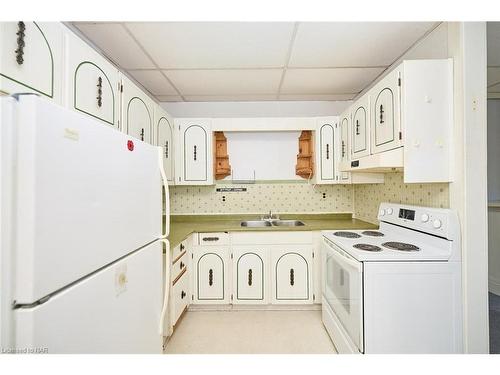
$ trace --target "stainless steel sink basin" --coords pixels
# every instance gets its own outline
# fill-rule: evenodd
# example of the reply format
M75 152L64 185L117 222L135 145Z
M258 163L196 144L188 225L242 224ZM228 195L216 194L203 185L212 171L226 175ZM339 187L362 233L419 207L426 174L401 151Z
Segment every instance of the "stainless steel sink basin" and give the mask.
M282 226L291 227L298 226L302 226L306 225L301 221L297 220L275 220L271 222L273 226Z
M251 220L247 221L242 221L241 224L242 227L268 227L272 226L271 222L262 220Z

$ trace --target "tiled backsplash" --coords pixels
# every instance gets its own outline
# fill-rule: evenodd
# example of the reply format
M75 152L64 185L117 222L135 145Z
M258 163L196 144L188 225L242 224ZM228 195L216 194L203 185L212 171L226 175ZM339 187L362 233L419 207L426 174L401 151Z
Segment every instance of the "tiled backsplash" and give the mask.
M354 193L355 217L367 221L374 223L378 223L377 219L378 207L381 202L402 203L414 205L445 208L449 208L449 184L445 183L427 184L403 184L403 173L385 173L385 184L359 185L354 186Z
M233 184L219 184L215 186L175 186L170 188L171 214L225 214L243 213L262 214L271 210L278 213L320 213L353 212L355 217L377 224L377 215L379 204L384 201L389 202L435 207L449 208L449 185L445 183L433 184L403 184L403 173L386 173L384 184L352 185L310 185L306 183L263 183L239 185ZM225 188L240 187L246 188L247 192L216 192L216 188Z
M310 185L306 183L287 183L263 183L239 185L233 184L222 184L214 186L177 186L171 187L170 192L171 214L179 214L248 213L262 214L271 210L277 213L316 213L353 212L353 187L348 185ZM247 192L216 192L216 188L223 188L226 187L241 187L246 188Z

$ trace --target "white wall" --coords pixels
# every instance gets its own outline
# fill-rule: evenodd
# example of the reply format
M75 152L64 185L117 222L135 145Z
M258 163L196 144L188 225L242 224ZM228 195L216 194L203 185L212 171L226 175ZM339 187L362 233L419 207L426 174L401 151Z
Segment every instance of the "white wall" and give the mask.
M489 99L487 108L488 144L488 201L500 201L500 99Z
M175 118L180 117L186 118L193 117L225 118L238 117L304 117L327 116L335 116L340 114L343 110L349 106L350 101L262 101L260 102L162 102L161 105L169 114Z

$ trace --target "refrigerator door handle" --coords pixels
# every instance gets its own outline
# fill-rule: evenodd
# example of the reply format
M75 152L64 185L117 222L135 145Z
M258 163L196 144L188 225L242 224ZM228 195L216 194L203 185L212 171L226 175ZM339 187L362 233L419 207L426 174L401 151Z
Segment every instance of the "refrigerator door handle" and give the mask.
M158 146L159 163L159 167L165 192L164 203L165 226L164 232L162 234L162 238L167 238L170 230L169 211L170 210L169 195L168 180L165 172L163 166L163 149Z
M163 305L162 310L160 315L159 330L159 334L162 335L164 334L165 322L165 318L167 314L171 281L170 278L170 267L171 263L170 256L170 248L168 240L160 240L165 246L165 281L164 290ZM169 330L168 335L171 335L171 325L169 324Z

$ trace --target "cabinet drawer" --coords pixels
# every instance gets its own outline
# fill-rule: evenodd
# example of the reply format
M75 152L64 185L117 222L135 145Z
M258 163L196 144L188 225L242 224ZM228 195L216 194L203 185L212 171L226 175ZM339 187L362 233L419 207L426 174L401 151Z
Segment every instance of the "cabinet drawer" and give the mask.
M185 241L183 241L173 249L172 256L172 263L173 263L177 262L186 250L187 250L186 247Z
M186 252L174 263L173 264L171 269L172 271L172 279L174 283L184 269L186 269L188 257L188 255Z
M198 236L198 244L203 246L220 245L228 245L230 241L229 240L229 234L224 232L220 232L218 233L199 233Z
M189 285L187 273L185 271L181 278L179 278L172 288L172 292L171 296L172 300L172 324L175 325L184 310L188 305L189 297L189 293L188 287Z

